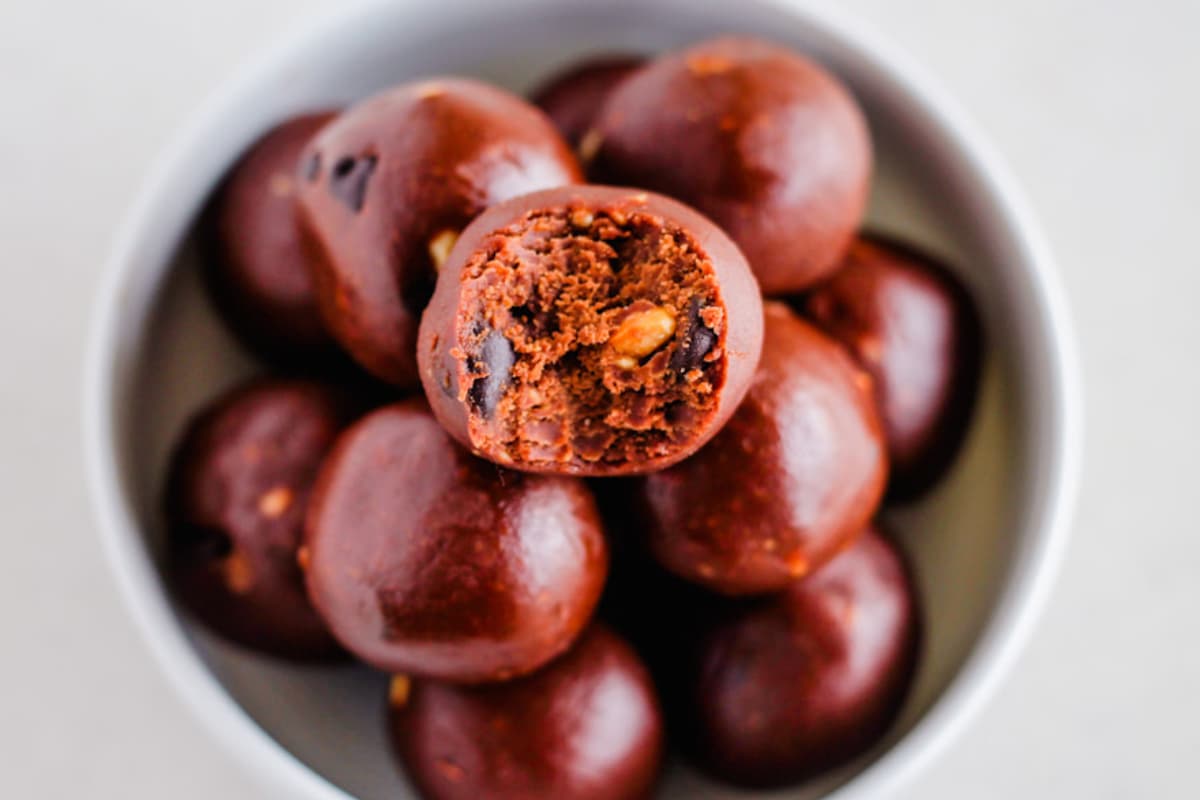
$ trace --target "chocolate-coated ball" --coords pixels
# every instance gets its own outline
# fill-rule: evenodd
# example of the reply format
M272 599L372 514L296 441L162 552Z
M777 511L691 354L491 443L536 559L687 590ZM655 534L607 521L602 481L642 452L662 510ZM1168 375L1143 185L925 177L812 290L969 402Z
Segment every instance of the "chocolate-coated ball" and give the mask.
M229 172L215 196L206 216L206 280L217 306L228 325L249 349L270 361L293 367L337 360L341 352L320 319L313 282L297 222L295 203L297 190L296 165L304 147L316 132L335 116L331 113L316 113L287 120L258 140Z
M364 661L386 671L465 682L501 680L532 671L566 649L586 624L600 595L607 570L607 549L594 499L584 482L569 478L522 475L473 457L446 434L421 401L411 400L376 410L344 433L323 466L309 506L305 542L308 588L314 604L344 646Z
M887 469L882 430L873 399L870 379L838 344L777 301L766 303L763 355L746 400L716 437L690 458L666 470L644 476L636 486L636 502L651 551L664 566L683 577L728 595L777 591L815 570L852 541L874 514L884 491Z
M680 461L714 435L743 397L758 361L762 338L762 301L752 274L737 247L711 222L675 200L639 190L596 186L573 186L537 192L491 207L463 232L439 276L436 292L421 321L419 348L422 383L435 413L449 432L483 458L524 471L561 474L606 475L642 473Z
M360 364L382 380L401 386L417 385L415 341L420 314L429 297L438 268L460 230L484 208L519 194L578 181L581 173L569 148L542 111L502 89L464 78L437 78L392 88L349 109L319 133L301 158L298 177L301 219L314 265L319 308L331 332Z
M872 161L871 143L864 117L846 88L820 66L782 46L751 38L729 37L706 41L660 57L621 81L609 97L593 129L580 144L581 157L590 161L589 173L599 182L643 187L678 198L700 210L728 232L746 254L765 294L779 294L801 290L834 271L862 219L867 200Z
M213 403L191 422L175 454L169 478L167 496L170 577L179 599L211 629L237 642L262 651L295 658L324 657L340 651L308 600L297 559L305 509L319 465L352 415L352 405L337 391L325 385L303 381L258 380L239 386Z
M867 532L854 545L809 578L776 595L749 603L718 622L702 641L693 674L685 679L691 687L692 731L697 765L714 776L738 785L768 788L797 782L837 766L867 750L883 736L901 707L915 668L919 624L916 598L906 567L892 545L873 532Z
M967 431L979 386L982 356L982 327L969 293L948 268L915 248L884 239L857 239L837 273L804 296L800 307L813 322L842 343L872 376L885 431L892 468L888 500L903 501L914 499L933 486L952 464Z
M569 652L532 675L505 683L474 687L399 678L392 683L390 725L393 743L407 772L424 796L433 800L527 800L538 797L559 800L649 800L658 775L664 748L662 715L648 674L631 647L601 625L593 625Z

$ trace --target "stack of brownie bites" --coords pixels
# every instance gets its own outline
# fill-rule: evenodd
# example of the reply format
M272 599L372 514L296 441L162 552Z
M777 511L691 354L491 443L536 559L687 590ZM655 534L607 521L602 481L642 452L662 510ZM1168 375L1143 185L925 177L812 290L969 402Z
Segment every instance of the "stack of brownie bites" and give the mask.
M860 230L871 182L872 146L864 116L843 84L802 55L761 40L722 37L650 59L612 58L580 63L527 100L477 80L445 76L399 85L348 108L286 120L254 145L229 174L204 215L207 281L217 307L243 343L277 371L227 392L192 421L177 449L167 486L171 579L178 598L213 631L273 657L309 660L356 658L391 675L389 735L406 774L427 798L642 798L652 796L668 748L722 782L768 788L801 782L867 751L887 730L903 702L917 663L920 618L911 575L895 545L874 521L882 505L917 499L947 471L969 423L982 358L979 324L968 295L947 269L915 248Z

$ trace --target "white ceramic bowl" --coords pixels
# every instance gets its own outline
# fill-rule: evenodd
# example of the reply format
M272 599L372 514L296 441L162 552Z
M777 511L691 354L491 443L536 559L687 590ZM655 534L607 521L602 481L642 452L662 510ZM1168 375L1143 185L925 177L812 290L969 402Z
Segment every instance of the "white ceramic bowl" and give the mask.
M167 452L187 416L224 387L252 369L210 313L199 289L190 231L198 209L224 169L258 134L293 112L347 102L409 77L450 72L484 76L519 90L560 64L591 50L657 50L729 31L762 34L791 44L826 64L851 86L869 115L879 159L870 222L923 242L955 262L983 308L990 348L979 409L967 446L949 480L926 503L889 518L914 559L927 616L927 637L915 688L893 733L873 753L828 779L777 795L807 799L830 792L841 800L878 797L918 769L961 729L1011 663L1044 598L1066 537L1080 454L1081 412L1071 330L1050 254L1013 182L979 135L927 76L875 35L825 6L773 0L702 4L684 0L513 0L386 0L355 5L286 38L213 100L159 160L117 241L95 317L84 402L91 491L108 555L127 604L153 652L184 700L228 749L280 796L310 800L378 799L404 797L403 780L391 760L382 733L383 679L362 667L303 668L262 659L213 639L179 616L166 594L156 564L162 533L158 504ZM669 774L665 790L670 797L737 797L677 766Z

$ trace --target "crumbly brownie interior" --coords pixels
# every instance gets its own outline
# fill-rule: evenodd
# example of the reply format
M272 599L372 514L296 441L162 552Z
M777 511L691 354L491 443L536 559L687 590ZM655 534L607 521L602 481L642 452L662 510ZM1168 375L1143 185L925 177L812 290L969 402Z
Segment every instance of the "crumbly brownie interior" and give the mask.
M460 399L468 405L470 439L478 449L502 460L534 465L617 465L667 456L698 435L715 412L725 376L725 310L710 259L686 231L655 214L621 205L594 207L577 205L539 210L492 234L464 269L457 338Z

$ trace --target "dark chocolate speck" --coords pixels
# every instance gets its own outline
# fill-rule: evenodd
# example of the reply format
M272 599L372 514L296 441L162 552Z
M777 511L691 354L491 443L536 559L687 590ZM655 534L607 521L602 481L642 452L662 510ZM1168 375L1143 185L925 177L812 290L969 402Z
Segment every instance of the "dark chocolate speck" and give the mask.
M331 193L353 211L358 212L363 206L368 184L377 163L377 158L372 155L360 157L345 156L337 161L331 174L329 186Z
M486 368L487 375L476 378L468 393L470 403L476 411L486 417L490 417L494 412L510 380L510 372L515 360L515 356L511 342L500 332L493 330L484 339L476 356L471 357L468 362L469 369L474 372L480 367Z
M704 325L700 317L701 305L699 299L693 299L688 310L687 321L682 340L670 359L669 366L674 372L685 373L694 368L701 366L704 357L716 343L717 337L716 333Z

